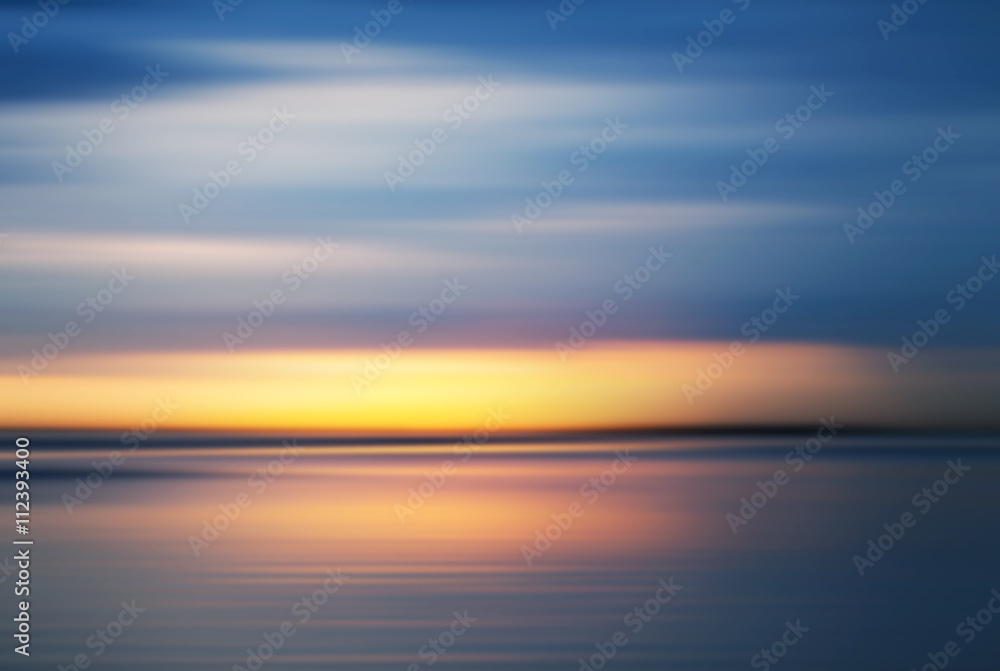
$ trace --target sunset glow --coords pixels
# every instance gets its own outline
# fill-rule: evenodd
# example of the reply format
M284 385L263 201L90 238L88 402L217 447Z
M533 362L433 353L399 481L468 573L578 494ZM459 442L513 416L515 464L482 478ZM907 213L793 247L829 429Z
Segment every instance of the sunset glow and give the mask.
M383 370L374 367L380 350L253 351L232 355L220 352L68 355L52 363L53 370L24 383L15 376L0 377L0 388L9 411L4 420L24 425L124 430L151 416L159 399L176 406L157 426L159 430L206 429L376 432L473 430L483 425L490 409L502 409L509 417L503 425L504 432L668 426L813 423L821 414L835 412L854 422L875 423L913 410L886 400L886 391L901 388L897 377L877 369L882 354L858 348L811 345L756 344L722 370L714 356L725 351L729 343L663 343L647 342L592 343L562 360L555 349L415 349L404 351Z

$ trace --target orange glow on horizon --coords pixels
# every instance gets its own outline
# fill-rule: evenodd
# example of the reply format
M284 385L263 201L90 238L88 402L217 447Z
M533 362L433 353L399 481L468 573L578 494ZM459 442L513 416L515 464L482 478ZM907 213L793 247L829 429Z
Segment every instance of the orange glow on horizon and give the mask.
M6 427L128 430L153 415L159 399L177 407L157 425L157 430L295 430L301 432L400 432L469 431L483 426L492 408L508 415L503 431L524 431L708 424L815 422L818 416L836 411L875 416L891 411L883 401L888 382L871 361L876 354L863 349L803 344L755 344L690 404L682 385L694 385L698 370L708 367L729 343L623 341L590 343L563 362L554 349L407 349L369 384L361 385L365 363L378 353L368 350L201 352L65 354L25 384L15 373L0 377L0 395L7 410L1 423ZM24 362L7 362L9 371Z

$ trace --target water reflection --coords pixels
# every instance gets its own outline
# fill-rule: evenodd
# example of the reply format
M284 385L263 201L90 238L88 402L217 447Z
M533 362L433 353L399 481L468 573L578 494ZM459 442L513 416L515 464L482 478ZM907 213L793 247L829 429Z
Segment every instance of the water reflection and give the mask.
M797 617L811 629L784 663L801 668L880 668L921 663L923 638L946 641L957 618L994 588L995 527L990 515L999 501L996 454L975 440L961 444L963 458L975 466L964 481L863 579L850 559L881 526L910 508L911 495L940 475L944 454L930 446L908 451L906 443L845 441L795 475L736 535L724 518L780 466L791 439L746 439L490 445L463 462L448 445L300 447L293 459L278 447L144 449L131 454L126 463L69 513L61 500L108 450L65 448L36 454L37 500L49 502L37 514L36 626L39 636L32 665L68 665L81 652L98 668L203 669L245 667L281 638L267 669L501 669L516 664L532 669L579 669L595 654L613 649L608 669L719 669L743 666ZM97 657L85 642L132 598L146 611ZM962 658L969 665L998 651L986 638ZM657 604L663 581L680 586L669 603ZM627 643L608 647L618 631Z

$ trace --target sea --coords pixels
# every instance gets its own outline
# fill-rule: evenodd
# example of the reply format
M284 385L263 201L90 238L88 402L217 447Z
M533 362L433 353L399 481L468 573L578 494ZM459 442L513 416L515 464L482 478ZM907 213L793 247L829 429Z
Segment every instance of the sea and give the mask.
M80 434L31 435L27 464L18 465L13 447L3 467L3 495L14 523L15 481L30 482L30 517L0 556L5 630L4 669L201 670L501 671L717 671L737 669L900 671L936 669L996 671L1000 666L1000 443L996 436L807 434L777 433L586 435L485 441L168 435L131 447L107 436ZM27 601L29 656L16 653L20 601ZM27 552L28 578L19 573L17 556ZM14 595L22 581L30 593Z

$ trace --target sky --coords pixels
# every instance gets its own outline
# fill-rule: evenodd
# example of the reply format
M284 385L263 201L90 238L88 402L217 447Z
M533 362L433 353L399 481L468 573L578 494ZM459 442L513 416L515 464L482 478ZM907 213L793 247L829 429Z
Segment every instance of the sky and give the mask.
M515 429L799 423L838 413L851 423L897 427L993 428L1000 377L996 210L1000 132L995 3L929 0L909 14L884 2L476 2L126 2L73 0L31 27L37 3L0 2L6 44L0 50L0 392L3 426L105 428L132 427L167 397L179 407L167 421L174 428L406 431L475 428L491 408L506 406Z

